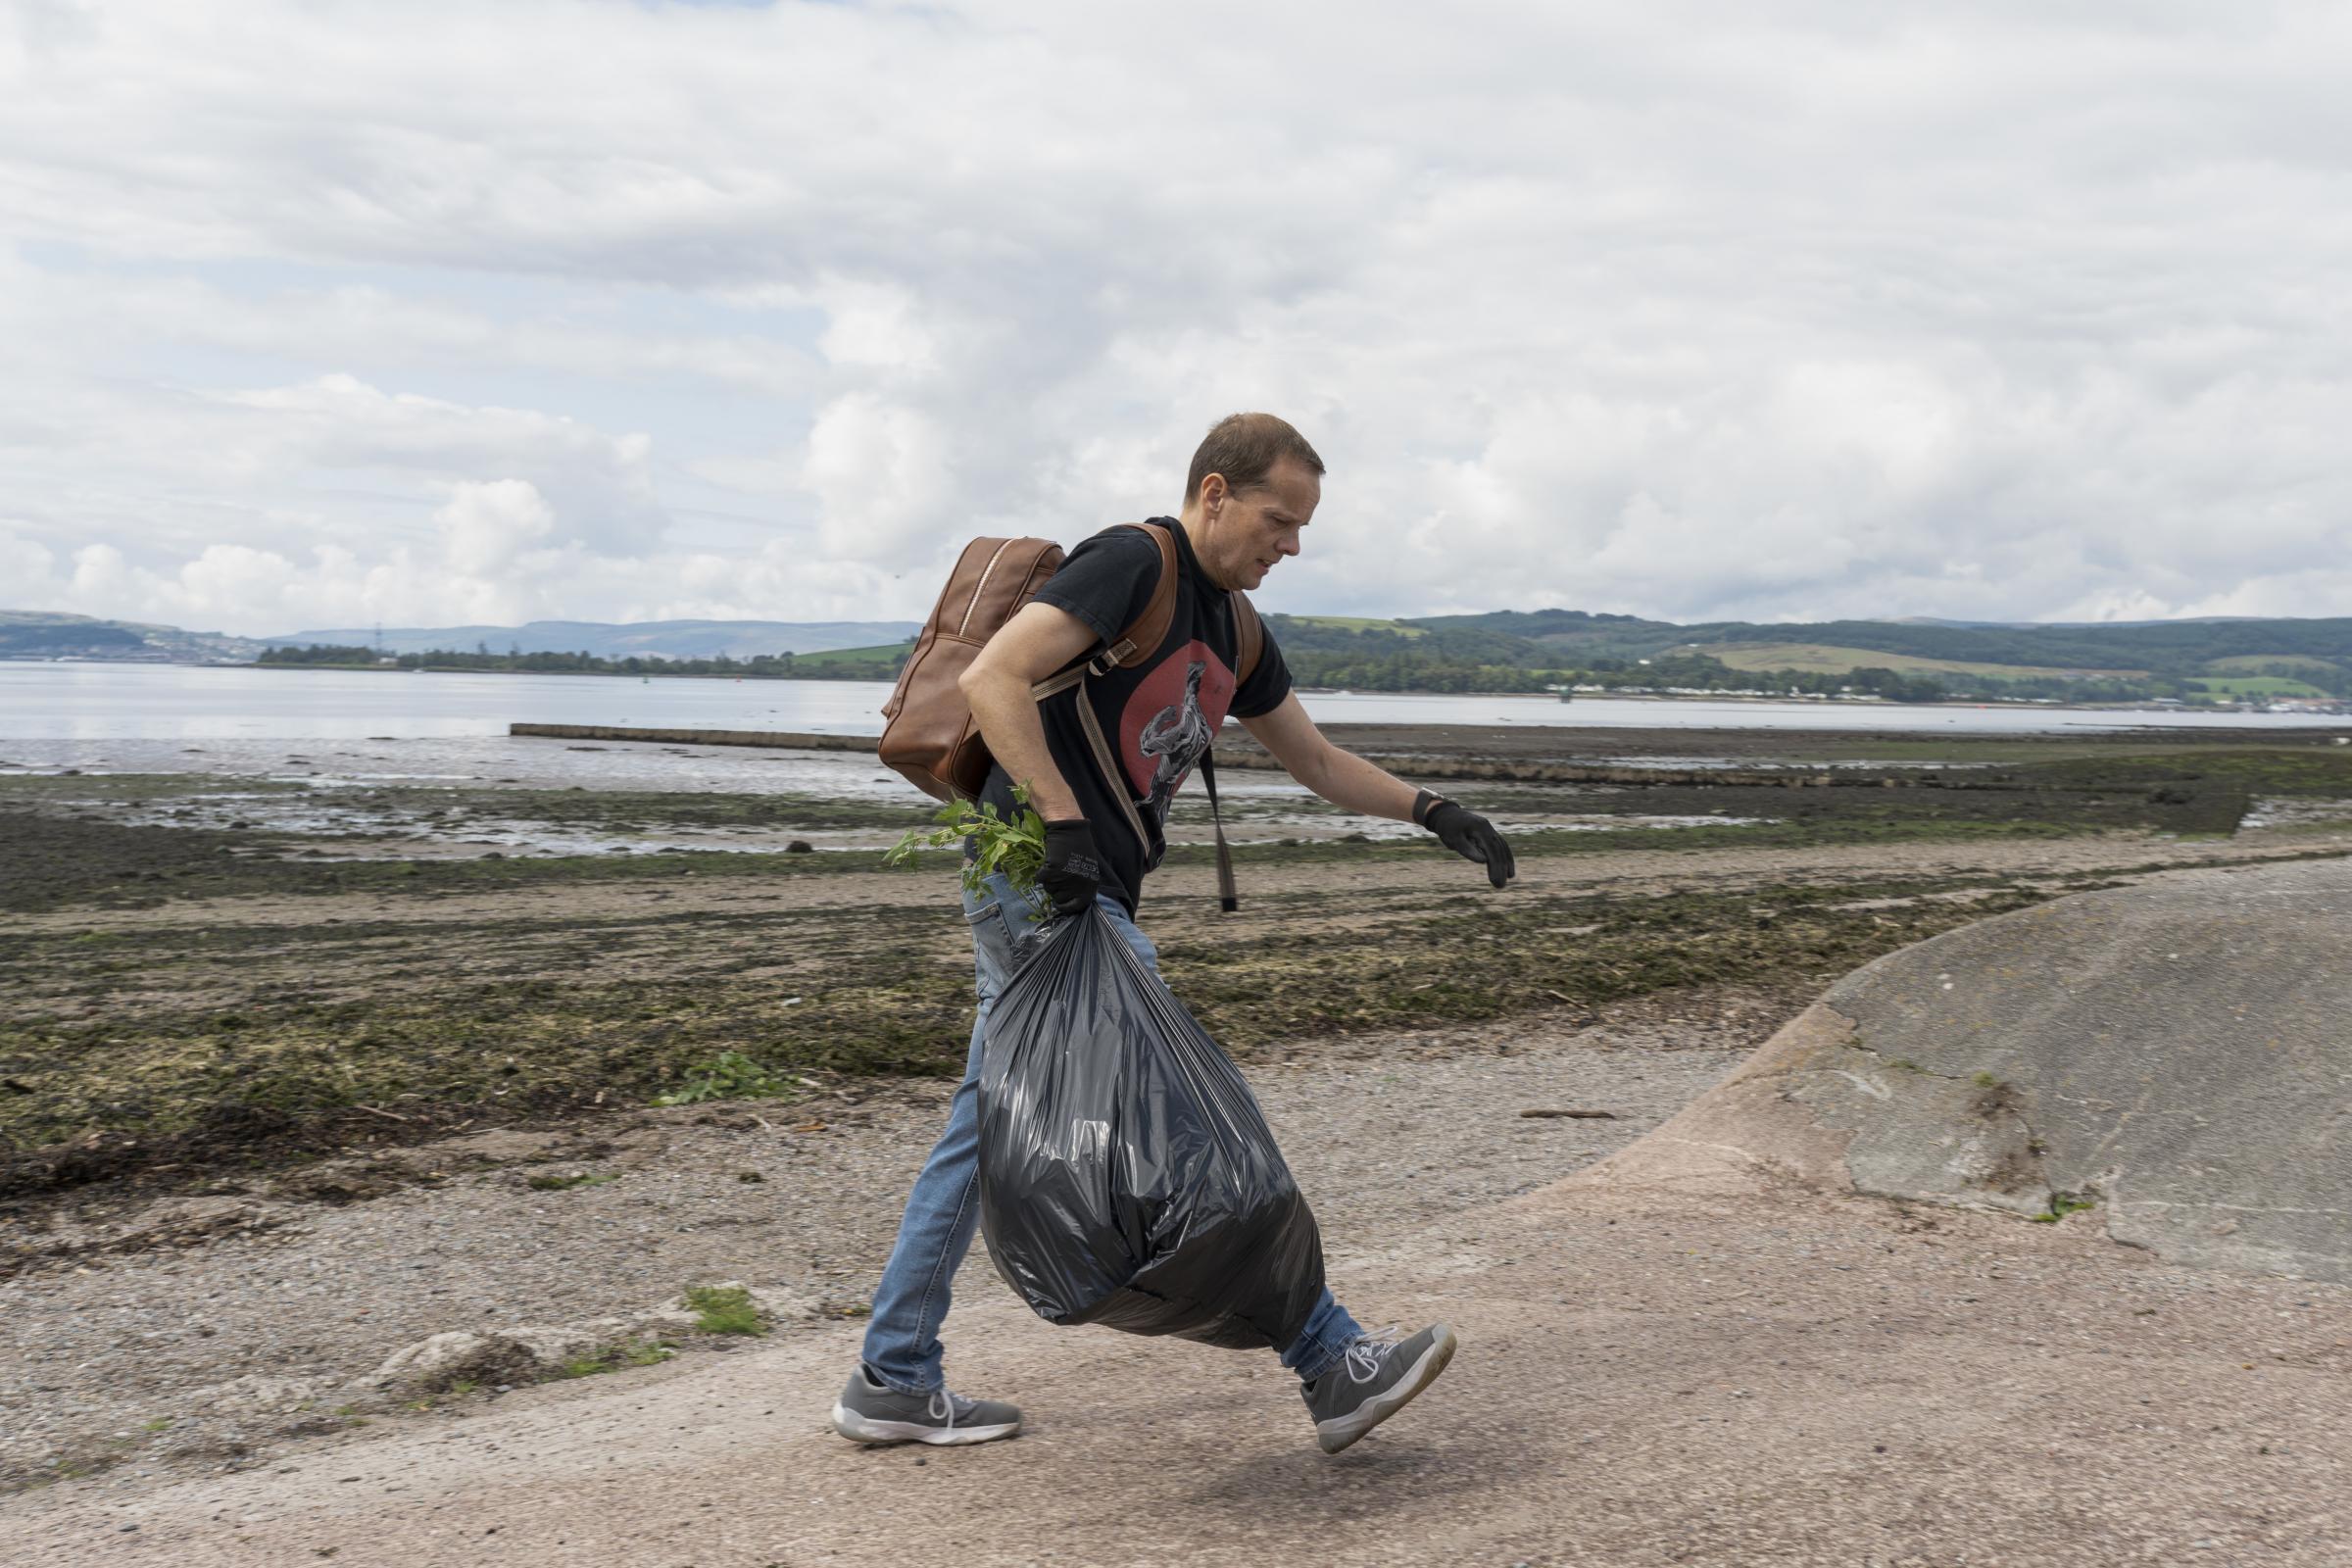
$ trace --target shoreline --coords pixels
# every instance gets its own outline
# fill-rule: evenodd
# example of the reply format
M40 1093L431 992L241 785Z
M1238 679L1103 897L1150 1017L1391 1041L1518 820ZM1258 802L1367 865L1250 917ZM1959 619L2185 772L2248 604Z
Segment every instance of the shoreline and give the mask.
M1598 691L1578 693L1561 706L1587 702L1740 705L1928 711L1987 710L2041 712L2136 712L2252 716L2269 712L2267 708L2215 704L2166 704L2156 700L2092 704L2023 699L1978 698L1907 703L1872 696L1788 696L1740 691L1706 692ZM0 658L0 667L61 665L82 668L154 668L237 669L332 673L598 677L624 680L714 680L736 682L891 684L891 678L775 671L709 671L534 668L488 669L439 664L410 666L376 663L314 663L215 661ZM1295 690L1305 696L1533 701L1561 702L1557 690L1394 690L1298 684ZM2352 703L2337 711L2310 710L2318 716L2352 719Z

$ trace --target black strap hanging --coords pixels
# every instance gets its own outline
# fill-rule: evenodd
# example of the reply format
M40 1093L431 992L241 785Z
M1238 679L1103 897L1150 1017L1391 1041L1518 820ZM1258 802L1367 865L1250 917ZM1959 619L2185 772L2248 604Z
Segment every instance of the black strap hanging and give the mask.
M1223 832L1214 770L1212 748L1202 752L1199 764L1211 805L1215 830L1217 873L1220 907L1223 912L1236 912L1238 908L1238 894L1228 845Z

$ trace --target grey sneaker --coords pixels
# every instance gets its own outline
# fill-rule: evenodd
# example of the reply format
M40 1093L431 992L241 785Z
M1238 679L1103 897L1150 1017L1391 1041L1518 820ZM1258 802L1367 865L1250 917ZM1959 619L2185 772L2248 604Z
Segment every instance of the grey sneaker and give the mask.
M919 1443L937 1446L969 1445L1014 1436L1021 1429L1021 1411L1008 1403L969 1399L941 1389L926 1396L904 1396L875 1381L862 1362L852 1376L831 1413L832 1425L841 1436L864 1444Z
M1315 1422L1319 1446L1329 1454L1348 1447L1413 1399L1446 1367L1458 1345L1450 1326L1440 1322L1399 1343L1392 1330L1361 1337L1349 1346L1343 1357L1314 1382L1302 1384L1301 1394Z

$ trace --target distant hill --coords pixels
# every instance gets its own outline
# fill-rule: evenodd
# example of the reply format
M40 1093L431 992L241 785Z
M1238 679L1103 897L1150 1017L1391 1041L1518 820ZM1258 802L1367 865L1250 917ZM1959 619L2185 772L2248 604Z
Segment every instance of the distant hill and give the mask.
M587 653L600 658L653 657L686 659L812 653L892 644L913 638L920 624L905 620L803 623L757 620L674 620L629 623L543 620L518 625L464 625L434 628L352 627L301 631L257 639L270 647L336 646L378 647L386 654L452 652Z
M0 658L107 660L145 662L248 662L258 656L263 646L259 641L216 632L193 632L167 625L123 621L57 612L0 610Z
M1397 633L1416 628L1446 643L1521 662L1545 651L1552 659L1643 658L1727 645L1735 660L1743 648L1790 646L1907 657L1927 667L1996 665L2082 671L2139 671L2187 676L2215 660L2246 664L2303 661L2352 668L2352 618L2223 618L2093 624L1958 622L1927 618L1791 623L1722 622L1682 624L1625 616L1547 610L1402 619L1395 624ZM1348 634L1301 626L1308 639Z
M1863 690L1927 701L1931 693L2082 700L2352 697L2352 617L2191 619L2090 624L1966 622L1930 617L1804 623L1677 622L1624 614L1549 609L1418 617L1265 614L1300 683L1367 690L1522 690L1570 683L1682 689ZM520 625L318 628L257 640L77 615L0 611L0 659L93 659L191 662L249 662L270 648L380 648L389 655L586 656L594 660L773 661L788 653L800 662L799 677L885 678L897 671L918 627L913 621L805 622L684 620L627 623L542 620Z
M1266 615L1298 681L1360 690L1524 690L1541 684L1685 690L1862 691L1908 702L1966 696L2080 701L2261 699L2352 696L2352 619L2227 618L2082 625L1957 622L1929 618L1794 623L1678 623L1625 615L1544 609L1382 620L1359 617Z

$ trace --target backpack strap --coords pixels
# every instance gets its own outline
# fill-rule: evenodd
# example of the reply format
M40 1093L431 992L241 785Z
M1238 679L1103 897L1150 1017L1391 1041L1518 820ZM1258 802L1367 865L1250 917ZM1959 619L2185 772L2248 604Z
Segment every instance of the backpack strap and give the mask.
M1237 644L1236 686L1247 683L1257 666L1263 652L1264 627L1246 593L1234 589L1228 596Z
M1173 618L1179 568L1172 531L1155 523L1125 524L1152 537L1160 552L1160 573L1152 596L1141 614L1104 653L1033 686L1032 695L1037 701L1081 683L1089 672L1098 676L1120 664L1155 652L1165 639ZM1077 713L1112 795L1141 845L1150 843L1143 821L1125 787L1125 775L1099 725L1092 705L1082 694L1077 704ZM1220 906L1225 913L1238 910L1238 896L1229 848L1223 832L1216 786L1212 747L1199 761L1215 821L1216 864ZM1254 610L1242 592L1232 591L1230 598L1237 638L1238 679L1247 679L1262 655L1263 629Z
M1179 572L1175 543L1170 529L1152 523L1120 524L1135 528L1153 539L1159 549L1160 570L1152 595L1140 615L1105 652L1088 663L1096 675L1140 657L1149 658L1164 641L1173 618Z

